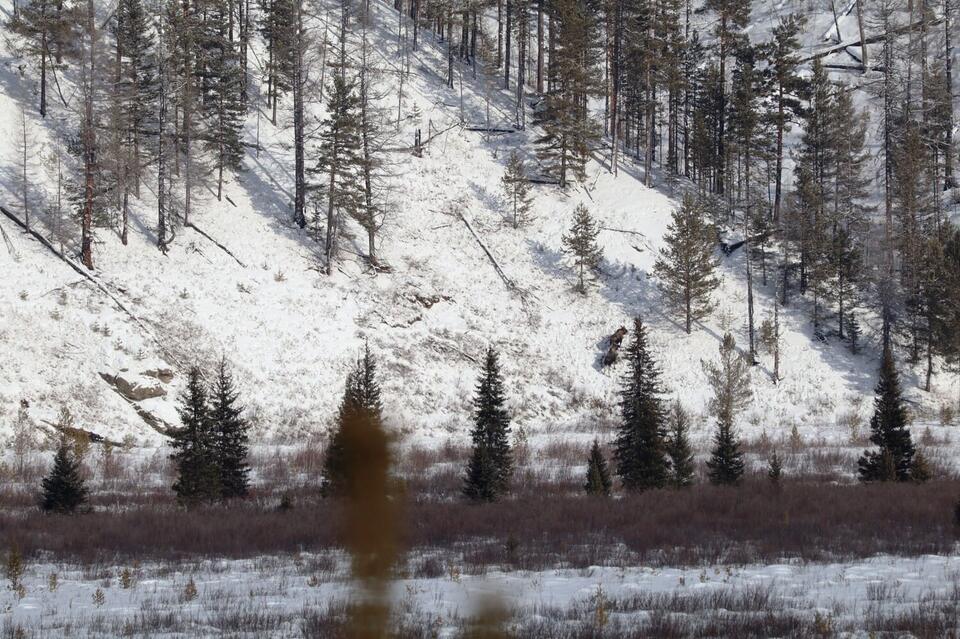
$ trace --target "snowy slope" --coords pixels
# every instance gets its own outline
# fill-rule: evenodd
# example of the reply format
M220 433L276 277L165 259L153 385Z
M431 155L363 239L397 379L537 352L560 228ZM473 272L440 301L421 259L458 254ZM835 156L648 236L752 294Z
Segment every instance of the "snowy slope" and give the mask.
M233 253L236 259L190 228L180 229L166 257L156 250L150 188L135 206L129 247L107 228L98 230L95 277L143 323L136 323L113 302L1 216L0 223L13 247L0 246L0 432L7 428L24 398L34 419L52 421L62 405L71 408L79 426L119 439L130 433L140 441L160 438L101 375L131 377L166 394L139 402L142 409L171 423L186 364L210 365L223 354L232 362L258 438L287 437L325 430L336 407L347 369L366 339L379 359L389 422L397 430L429 443L465 437L478 360L489 344L501 350L511 411L517 422L534 434L606 432L615 414L617 371L601 371L598 363L604 337L639 313L648 321L668 392L702 415L707 397L700 360L715 358L720 337L728 329L745 344L745 292L741 251L724 261L718 312L688 335L665 310L651 270L675 201L667 192L642 186L642 170L630 163L614 178L601 162L590 162L586 183L563 193L550 186L535 187L536 219L526 228L514 231L506 222L499 182L509 150L519 148L532 157L531 132L490 136L455 126L432 140L420 158L398 151L393 159L396 185L380 251L391 272L372 273L359 256L365 239L354 226L333 276L319 273L319 245L290 222L292 152L288 98L282 105L280 127L252 114L245 135L253 144L258 128L262 152L250 148L244 170L225 187L230 201L218 202L206 184L197 189L194 222ZM868 413L877 355L871 346L855 357L840 344L814 341L801 305L785 309L782 383L771 382L769 356L752 372L754 398L740 425L749 434L789 432L794 423L804 437L846 441L850 432L837 424L850 410ZM427 33L421 51L412 54L411 75L405 84L398 147L411 144L416 129L439 131L460 120L460 90L447 89L435 70L443 68L443 53ZM561 240L575 205L583 201L604 226L602 274L588 296L576 295ZM10 142L19 134L19 103L32 108L33 75L20 76L9 41L0 46L0 136ZM43 123L29 110L36 158L51 151L67 109L53 98L53 116ZM485 84L464 69L462 100L467 125L486 122ZM14 143L0 144L0 203L16 212ZM386 5L374 5L385 64L392 64L396 14ZM956 394L954 379L942 374L932 396L913 391L919 409L927 413ZM517 288L510 291L458 214L463 214ZM493 122L508 121L510 96L493 92ZM758 286L758 319L770 314L772 287ZM37 161L31 170L50 198L51 174ZM165 367L177 373L169 383L143 375ZM712 425L700 419L694 436L704 442Z

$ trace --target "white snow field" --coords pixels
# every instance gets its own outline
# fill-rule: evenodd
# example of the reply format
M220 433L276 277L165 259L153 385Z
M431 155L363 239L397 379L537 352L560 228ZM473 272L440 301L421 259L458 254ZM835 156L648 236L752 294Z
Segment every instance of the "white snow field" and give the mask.
M560 432L585 439L608 431L615 417L618 370L601 370L598 362L605 337L640 314L648 324L667 393L701 416L708 396L700 360L714 358L725 330L745 344L746 293L741 250L724 259L716 312L688 336L666 308L651 270L676 201L666 187L645 188L640 167L628 161L617 176L610 175L601 149L589 165L587 180L563 192L552 186L534 187L536 217L525 229L510 228L499 182L509 150L521 148L533 165L533 131L488 135L465 127L487 123L487 92L492 124L512 122L511 97L465 67L455 90L443 84L444 49L424 30L421 50L410 53L410 73L403 87L396 147L411 146L415 130L444 132L431 139L420 159L405 150L392 154L395 187L378 249L390 272L373 272L362 258L366 237L351 225L333 275L319 272L321 245L291 222L292 158L289 96L282 103L277 128L266 115L251 114L244 136L250 145L244 171L229 177L224 201L216 201L212 176L195 189L193 223L230 250L233 257L191 228L179 228L167 256L155 248L155 209L150 178L133 208L129 247L110 228L97 229L94 279L139 320L135 322L109 297L47 251L4 216L0 225L8 239L0 248L0 432L7 432L24 400L31 420L44 427L66 406L79 426L119 441L129 435L138 443L157 443L163 438L141 418L144 412L172 424L185 366L209 366L223 354L233 366L258 440L284 440L325 430L336 408L345 373L366 340L379 360L388 425L422 445L465 439L478 359L489 345L500 349L512 417L536 442ZM815 340L801 298L783 312L782 382L771 382L771 358L765 354L752 375L753 400L738 424L747 437L788 435L794 426L806 441L848 442L853 415L869 416L877 360L875 327L865 327L866 348L855 356L837 339ZM76 117L75 68L66 69L58 78L67 107L51 84L51 114L42 122L35 112L37 74L16 55L16 42L4 33L0 59L0 205L20 214L16 175L20 109L25 109L30 129L31 196L36 228L56 195L50 159ZM602 223L603 268L587 296L572 292L572 272L560 244L575 206L582 201ZM938 370L931 394L919 390L918 370L906 371L905 383L918 420L932 422L940 405L956 401L957 376ZM811 11L808 50L820 46L829 4L818 1L755 7L758 34L789 10ZM376 2L374 36L384 69L396 70L396 14L389 5ZM771 314L773 285L764 286L757 273L757 324ZM127 402L104 377L118 376L144 398ZM397 113L396 73L384 73L385 101ZM459 214L467 220L514 286L508 288ZM713 424L698 418L692 436L706 443ZM12 0L1 0L0 9L9 16ZM156 378L167 368L173 380Z
M424 627L423 637L451 637L493 597L508 609L513 627L538 626L554 630L538 637L559 637L564 629L649 631L648 636L707 636L696 631L743 619L778 627L769 618L786 618L792 636L815 637L915 636L897 632L913 619L926 618L928 633L956 618L960 585L960 558L933 556L898 558L883 556L872 559L830 564L786 564L682 568L605 567L539 572L497 572L471 576L453 571L441 576L400 578L392 584L392 606L396 627ZM25 568L20 595L4 592L4 633L22 632L25 637L81 636L88 637L139 636L162 637L203 636L260 637L329 636L311 632L311 619L343 604L351 595L351 584L344 574L345 564L334 556L299 555L292 557L176 564L102 565L84 568L54 563L31 563ZM667 628L688 630L694 634L663 634Z

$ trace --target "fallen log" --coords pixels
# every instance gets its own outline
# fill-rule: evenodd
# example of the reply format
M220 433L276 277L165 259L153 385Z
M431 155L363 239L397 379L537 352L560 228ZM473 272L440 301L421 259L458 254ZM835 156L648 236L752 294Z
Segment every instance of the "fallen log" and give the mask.
M505 283L508 289L512 290L516 290L516 285L505 273L484 243L475 231L461 211L457 211L457 215L463 222L471 234L480 246L494 267L498 274Z
M929 21L920 21L916 22L889 30L889 34L885 34L875 35L855 41L841 43L815 53L799 60L800 64L808 63L816 59L822 58L835 53L843 51L849 47L860 47L867 44L871 44L883 41L890 34L897 35L910 32L923 26L930 27L937 26L943 22L943 18L939 18Z
M163 354L176 365L182 367L182 365L176 357L172 355L150 328L111 293L101 282L85 269L63 255L45 238L38 232L29 228L11 212L0 205L0 212L19 226L50 252L69 267L94 285L96 289L105 295L142 330L151 338Z
M185 224L185 226L192 229L215 245L235 260L241 267L246 268L246 265L238 258L228 248L191 222Z

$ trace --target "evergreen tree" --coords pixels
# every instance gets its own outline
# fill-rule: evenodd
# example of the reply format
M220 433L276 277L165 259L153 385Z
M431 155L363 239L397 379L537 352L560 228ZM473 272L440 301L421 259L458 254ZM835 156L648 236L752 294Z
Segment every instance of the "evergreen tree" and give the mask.
M831 237L831 201L835 167L835 149L831 143L833 103L835 94L828 75L819 60L813 62L813 75L810 86L809 103L804 112L804 123L800 149L794 170L796 187L797 205L791 208L788 237L796 247L799 258L799 292L806 293L809 289L813 294L812 310L814 327L819 332L823 313L823 303L828 294L827 287L830 271L826 259L829 252L828 243ZM788 288L785 281L783 288L785 296Z
M273 125L277 125L277 107L280 96L291 88L291 79L295 65L295 50L298 26L296 0L261 0L260 20L258 26L260 33L266 44L267 101L272 108L271 120Z
M505 399L497 352L492 347L487 350L482 373L478 381L474 403L474 427L471 434L473 449L467 466L464 487L464 495L475 501L494 501L507 491L513 464L509 441L510 419L503 405Z
M249 487L248 442L248 423L242 417L242 407L238 405L239 394L236 389L225 358L221 358L210 396L210 413L221 494L223 498L227 499L247 496Z
M846 325L847 323L846 336L849 342L849 346L852 353L857 354L860 348L860 343L862 335L862 331L855 313L851 311L847 316Z
M15 10L8 25L11 30L25 38L24 52L37 60L40 75L39 82L39 112L42 118L47 116L47 79L48 69L60 62L60 52L63 45L68 44L76 36L72 32L74 23L71 11L62 0L28 0Z
M668 458L670 467L668 479L668 484L675 488L682 488L693 484L695 471L694 464L694 455L688 438L689 422L689 416L678 400L673 403L668 416L669 424L665 450Z
M717 431L714 436L714 446L711 452L711 457L706 463L708 470L708 476L711 482L718 485L735 485L739 482L744 472L743 454L740 448L740 442L735 433L732 424L718 419Z
M140 190L142 133L154 122L159 92L159 83L154 36L150 28L148 17L141 0L120 0L117 6L116 18L114 27L119 60L118 78L116 90L121 100L124 130L124 142L132 148L129 171L134 179L134 193L139 197Z
M383 91L377 91L375 83L374 67L369 63L368 44L365 31L362 42L362 57L358 91L359 105L360 174L363 191L361 203L353 212L353 217L367 233L368 260L375 268L378 264L376 249L376 236L382 227L386 213L385 194L388 188L386 165L387 142L389 138L385 124L390 119L386 110L377 104L385 96Z
M217 0L210 3L205 15L202 30L201 56L200 63L204 77L201 88L203 92L202 111L207 130L205 145L214 155L217 174L217 199L222 200L224 170L239 171L244 153L241 137L246 112L243 71L239 54L228 30L229 14L231 7L226 0Z
M621 425L615 443L615 457L617 461L617 472L625 488L638 491L662 487L667 483L669 467L665 446L666 415L662 402L659 369L649 350L646 329L639 316L634 321L633 340L625 355L630 365L622 381L620 393Z
M611 495L612 482L610 477L607 463L597 439L595 439L591 448L584 487L586 494L593 496L602 496L607 497Z
M562 243L566 252L573 255L575 268L578 276L578 282L574 289L581 293L586 294L585 277L588 270L593 270L598 268L602 258L602 250L597 244L596 239L600 230L586 206L579 204L574 211L573 223L568 234L562 235Z
M189 505L214 501L220 497L219 472L216 455L215 439L206 390L202 382L199 368L194 366L189 370L187 386L180 400L178 411L182 426L171 434L171 445L174 450L171 456L177 471L177 478L172 487L180 502Z
M740 442L734 430L734 417L744 407L750 396L749 381L749 363L737 352L734 338L728 332L720 343L720 364L703 364L709 382L713 390L713 396L709 403L710 410L717 420L717 430L714 437L714 446L707 464L709 478L712 483L730 485L738 483L744 472L743 454L740 449Z
M716 171L714 178L714 191L720 195L726 192L726 169L730 158L726 146L728 142L726 128L728 117L727 109L728 99L726 90L727 62L729 57L737 53L745 39L744 29L749 21L750 3L739 0L708 0L705 4L706 9L714 13L716 17L713 28L717 62L716 77L717 81L710 89L716 93L713 99L716 108L714 118L715 129L712 133L715 141Z
M544 133L535 140L538 155L548 174L556 178L561 188L565 188L570 174L577 180L584 179L586 162L593 146L599 137L597 129L589 114L588 101L596 92L597 57L595 13L587 0L555 0L549 5L553 15L551 25L552 49L549 57L548 78L548 89L539 108L533 114L535 124L539 125Z
M800 98L804 90L805 83L797 72L800 62L799 54L800 50L799 33L805 23L805 18L798 14L791 14L780 20L773 30L773 39L765 46L772 76L776 108L770 117L776 130L775 169L774 219L779 222L782 198L783 135L790 130L790 122L802 113L802 106Z
M70 514L85 503L88 492L80 472L80 461L74 453L65 436L61 436L50 474L42 482L43 492L42 496L41 507L44 511Z
M862 481L909 481L915 451L908 425L908 416L903 400L899 377L890 348L884 348L879 379L876 388L876 396L873 415L870 422L871 434L870 440L878 449L874 451L864 451L858 462L859 476Z
M716 418L732 424L735 416L747 403L751 396L749 384L749 365L737 351L735 340L731 334L726 333L719 347L720 357L719 364L703 362L703 369L714 394L709 403L709 409Z
M681 206L674 211L664 239L667 246L662 248L654 267L656 273L661 280L661 288L673 307L684 312L686 333L690 334L692 322L700 320L709 315L713 309L711 295L720 283L715 272L719 262L715 255L716 233L712 226L705 222L703 206L689 194L685 194Z
M769 461L767 474L770 481L774 486L779 486L781 479L782 479L783 469L782 461L776 451L774 451Z
M532 207L532 198L529 193L530 189L526 174L525 163L515 149L509 156L504 174L501 179L504 192L512 211L512 224L515 229L528 221Z
M377 380L375 359L366 344L363 354L354 364L346 379L344 394L339 409L324 461L324 478L322 488L323 496L341 496L349 492L348 478L357 470L349 468L349 458L348 443L354 435L347 430L352 426L382 429L382 409L379 384Z
M321 174L324 182L321 188L326 201L325 266L327 274L331 273L336 250L342 216L355 217L360 214L364 192L360 167L362 163L360 121L359 115L360 101L356 94L353 81L348 81L343 73L334 73L328 107L328 117L322 122L319 137L318 159L314 173Z

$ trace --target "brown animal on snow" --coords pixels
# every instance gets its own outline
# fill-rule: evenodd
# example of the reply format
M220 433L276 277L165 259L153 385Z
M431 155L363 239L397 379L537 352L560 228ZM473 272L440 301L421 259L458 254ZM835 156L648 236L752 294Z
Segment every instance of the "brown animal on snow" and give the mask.
M617 361L618 353L621 346L622 342L628 331L625 327L621 326L616 332L609 336L608 341L608 348L602 360L602 366L605 367L612 365Z

